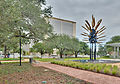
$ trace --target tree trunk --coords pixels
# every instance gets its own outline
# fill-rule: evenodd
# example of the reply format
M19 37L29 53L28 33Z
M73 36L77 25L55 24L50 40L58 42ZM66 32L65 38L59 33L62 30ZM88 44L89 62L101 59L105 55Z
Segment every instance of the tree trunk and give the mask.
M41 53L41 59L43 54L43 53L42 49L40 53Z
M77 58L77 52L75 52L75 58Z
M60 52L60 58L62 58L62 56L63 52L61 50Z
M8 52L6 52L7 50L7 47L8 46L4 45L4 55L6 59L7 55L6 53Z

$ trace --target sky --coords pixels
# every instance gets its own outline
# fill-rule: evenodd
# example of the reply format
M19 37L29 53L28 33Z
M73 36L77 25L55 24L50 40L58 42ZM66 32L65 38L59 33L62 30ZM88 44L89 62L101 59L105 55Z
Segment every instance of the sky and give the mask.
M81 26L84 26L85 22L85 20L88 20L90 23L92 19L92 13L96 19L97 22L99 19L103 19L102 23L99 28L102 28L100 27L105 26L107 29L105 31L106 38L105 36L106 41L105 42L109 41L111 37L118 35L120 35L120 10L119 12L120 8L120 0L45 0L47 1L47 5L51 5L53 8L52 7L53 14L51 14L55 17L63 19L70 20L77 22L76 27L76 37L82 41L83 37L83 36L80 34L84 31Z

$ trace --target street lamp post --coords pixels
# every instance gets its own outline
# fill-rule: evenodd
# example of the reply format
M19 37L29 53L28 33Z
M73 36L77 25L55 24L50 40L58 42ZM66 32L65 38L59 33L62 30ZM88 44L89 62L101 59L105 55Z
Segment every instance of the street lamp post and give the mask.
M20 40L19 44L20 46L20 67L21 65L21 31L19 31L20 36L19 34Z
M19 30L19 35L16 35L16 37L19 37L19 41L20 51L19 55L20 53L20 67L22 65L21 62L21 45L22 41L21 43L21 37L25 37L21 35L21 30Z

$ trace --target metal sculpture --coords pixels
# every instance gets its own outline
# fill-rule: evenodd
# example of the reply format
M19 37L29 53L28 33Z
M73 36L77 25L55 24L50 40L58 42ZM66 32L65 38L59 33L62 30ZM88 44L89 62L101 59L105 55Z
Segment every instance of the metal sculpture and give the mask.
M103 31L106 29L104 25L102 28L98 29L98 28L100 25L102 21L102 19L100 19L97 23L97 25L95 25L95 18L92 14L92 27L90 24L87 20L85 20L86 24L85 22L85 26L82 26L83 29L87 31L88 32L84 32L80 35L86 36L84 37L88 37L89 38L84 38L83 41L91 43L90 44L90 60L96 60L96 43L102 43L102 41L106 40L104 39L100 39L105 37L106 36L101 36L105 33Z

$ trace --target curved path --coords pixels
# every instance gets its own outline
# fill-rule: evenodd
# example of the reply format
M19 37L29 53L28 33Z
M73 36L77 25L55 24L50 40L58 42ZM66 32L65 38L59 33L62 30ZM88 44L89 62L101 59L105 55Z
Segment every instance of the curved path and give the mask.
M32 64L35 66L42 66L56 71L69 75L76 78L90 82L96 84L120 84L120 78L118 77L111 76L97 73L92 72L78 69L67 67L53 64L44 62L39 62Z

